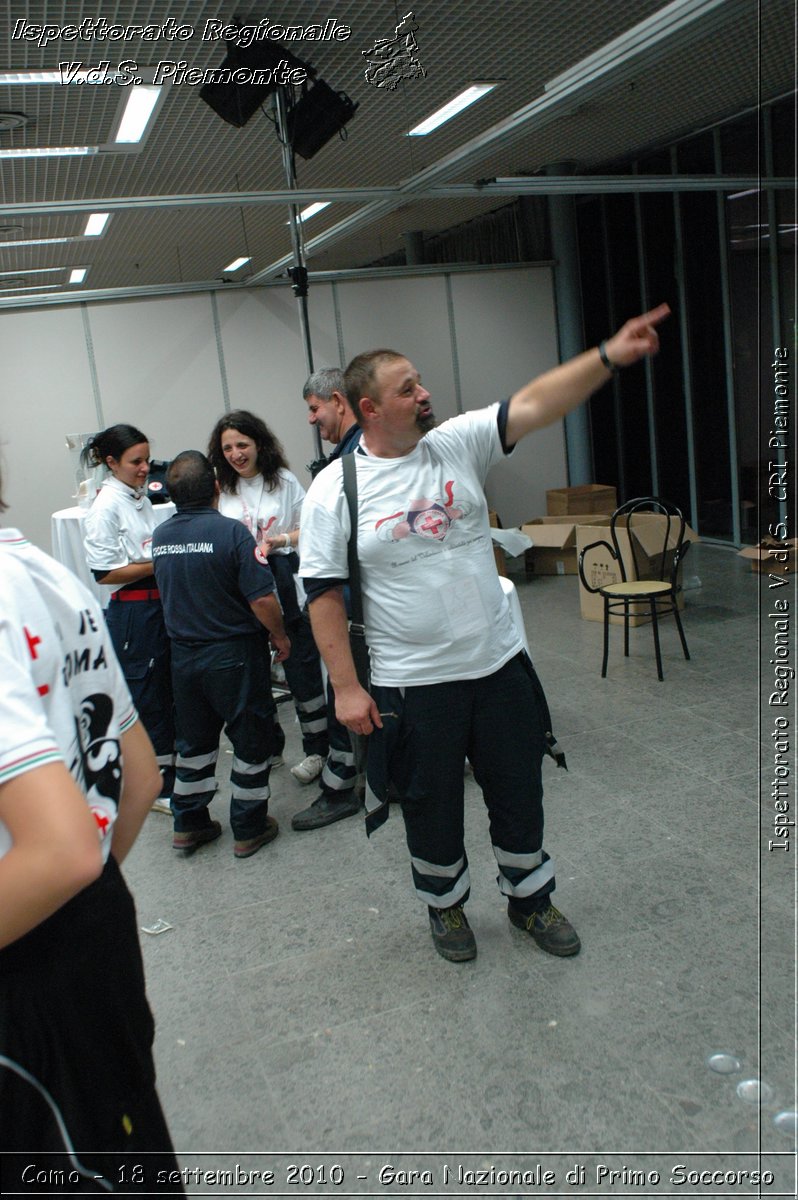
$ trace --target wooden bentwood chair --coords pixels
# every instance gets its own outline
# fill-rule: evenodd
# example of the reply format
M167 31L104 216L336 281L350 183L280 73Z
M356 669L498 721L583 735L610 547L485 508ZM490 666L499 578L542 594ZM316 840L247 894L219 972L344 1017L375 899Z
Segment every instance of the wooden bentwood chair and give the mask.
M593 542L581 551L578 565L581 582L589 592L601 594L604 601L604 617L602 677L606 677L608 657L610 615L622 611L624 619L624 655L629 656L629 616L651 616L658 676L663 681L658 622L661 616L673 613L686 661L690 657L677 605L677 574L691 543L684 541L685 521L681 511L668 501L655 497L632 499L620 506L610 518L611 545L604 540ZM586 577L585 557L596 548L604 548L620 568L621 581L594 586ZM662 520L647 524L644 543L635 536L635 529L641 531L652 514ZM653 527L657 536L656 547L652 547ZM623 534L623 551L619 532ZM634 603L634 614L629 610Z

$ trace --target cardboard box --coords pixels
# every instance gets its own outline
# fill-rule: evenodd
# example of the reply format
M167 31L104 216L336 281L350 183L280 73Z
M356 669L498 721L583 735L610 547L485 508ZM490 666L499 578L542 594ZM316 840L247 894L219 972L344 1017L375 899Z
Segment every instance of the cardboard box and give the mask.
M640 579L658 578L659 558L664 536L665 518L656 514L637 514L633 519L631 536L637 542L637 557L640 564ZM593 587L621 582L620 566L602 546L591 551L585 558L584 573ZM577 556L593 542L602 540L612 545L609 522L576 527ZM604 620L604 599L600 594L587 591L580 578L580 608L583 619L600 621ZM622 555L628 578L635 578L630 533L619 525L617 531ZM630 625L641 625L651 620L640 613L646 608L645 602L630 605ZM698 535L686 524L684 542L699 541ZM666 566L671 567L675 545L675 537L672 530L670 539L673 549L669 550ZM623 613L613 613L610 617L611 624L623 624ZM683 593L677 592L677 605L681 610L684 605ZM676 579L681 582L681 565Z
M547 490L547 515L612 514L618 506L615 488L611 486L591 484L572 487Z
M494 543L493 546L494 557L498 574L501 576L507 577L506 561L503 549ZM492 528L502 528L501 523L495 510L489 510L489 523Z
M533 540L534 546L525 552L525 567L527 575L576 575L578 571L576 540L577 524L605 523L605 516L590 514L582 514L568 517L558 516L538 517L521 526L521 531Z
M757 546L745 547L739 552L739 556L750 560L752 572L760 574L773 574L778 576L795 572L798 567L798 539L793 539L780 541L767 535Z

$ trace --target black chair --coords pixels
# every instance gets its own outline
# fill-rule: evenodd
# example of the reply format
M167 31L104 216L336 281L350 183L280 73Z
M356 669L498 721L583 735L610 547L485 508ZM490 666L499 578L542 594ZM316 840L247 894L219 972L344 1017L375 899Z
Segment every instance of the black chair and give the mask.
M677 604L678 591L677 574L691 543L684 541L685 521L681 511L668 501L652 496L629 501L619 507L610 518L611 545L604 540L593 542L580 552L578 565L581 582L589 592L600 594L604 600L604 628L602 678L607 675L610 615L622 611L624 619L624 655L629 656L629 638L630 606L634 604L634 616L651 616L659 681L663 679L658 622L660 617L672 613L675 619L685 658L690 659ZM604 548L618 565L621 578L619 582L595 585L586 578L585 559L589 553L599 547ZM647 520L652 514L663 519L661 523ZM656 548L651 544L656 533ZM644 535L642 542L636 532Z

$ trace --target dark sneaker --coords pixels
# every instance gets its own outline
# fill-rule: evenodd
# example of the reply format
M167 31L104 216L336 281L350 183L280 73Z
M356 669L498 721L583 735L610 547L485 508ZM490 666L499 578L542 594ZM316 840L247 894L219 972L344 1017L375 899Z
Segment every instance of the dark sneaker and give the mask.
M214 821L208 826L200 829L177 832L173 833L173 849L187 856L195 852L200 846L213 841L221 836L222 830L220 822Z
M513 925L528 932L541 949L555 956L569 956L577 954L581 947L581 942L574 928L564 915L552 903L545 909L527 916L513 908L512 904L508 903L508 917Z
M428 906L431 933L436 950L441 956L450 961L467 961L475 958L477 953L475 938L467 920L463 907L459 905L443 909Z
M292 817L291 826L296 831L312 830L326 826L357 813L362 809L362 801L353 794L349 794L339 799L331 798L327 793L322 793L309 807L299 812Z
M262 833L250 839L236 840L234 844L234 856L239 859L247 858L253 855L263 846L274 840L280 831L277 821L270 816L266 817L266 827Z

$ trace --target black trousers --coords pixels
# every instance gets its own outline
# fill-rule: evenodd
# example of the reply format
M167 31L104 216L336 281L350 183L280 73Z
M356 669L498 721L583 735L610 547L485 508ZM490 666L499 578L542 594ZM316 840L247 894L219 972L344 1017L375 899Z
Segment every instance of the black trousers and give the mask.
M146 998L134 903L113 857L99 879L28 934L0 952L0 1136L0 1193L101 1192L94 1176L99 1174L117 1191L183 1192L182 1186L168 1181L178 1166L156 1091L152 1049L154 1022Z
M136 601L110 601L106 610L106 621L111 639L139 715L152 743L162 775L161 798L171 798L175 774L175 727L170 664L170 646L164 623L161 601L156 599Z
M384 723L368 737L366 808L385 817L388 779L394 782L401 796L414 886L420 900L440 909L463 903L469 896L470 882L464 839L464 761L468 757L488 810L492 848L497 861L499 889L519 911L528 913L547 906L547 896L555 889L554 864L543 849L542 757L545 751L548 713L543 692L528 656L520 653L492 675L448 683L403 688L371 687Z
M270 795L269 778L272 757L279 752L274 715L275 710L269 683L269 649L266 634L254 633L220 642L198 643L173 642L172 654L173 685L177 720L177 767L172 802L175 831L197 830L211 824L207 808L216 791L215 773L220 735L224 727L232 744L230 823L235 839L244 840L259 836L265 829Z

